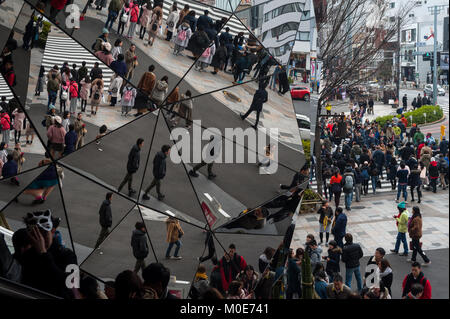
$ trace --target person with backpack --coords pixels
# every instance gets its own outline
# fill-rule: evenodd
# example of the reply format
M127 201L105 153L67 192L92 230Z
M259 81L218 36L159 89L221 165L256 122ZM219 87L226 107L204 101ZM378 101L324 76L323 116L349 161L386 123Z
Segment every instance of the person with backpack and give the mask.
M154 42L154 41L157 36L158 31L162 23L162 12L159 10L155 11L154 10L151 20L150 20L148 33L149 35L148 42L143 44L146 46L153 46Z
M188 46L189 40L190 39L192 35L192 31L189 24L185 21L177 27L177 34L174 40L175 47L174 48L173 54L177 56L180 55L183 50Z
M448 174L449 169L449 165L443 153L442 152L439 156L438 168L439 170L439 176L441 184L442 189L445 190L447 189L446 177Z
M165 41L170 41L172 38L174 31L180 17L179 12L178 14L176 2L174 2L170 13L166 21L166 29L167 33Z
M118 31L117 31L122 37L124 30L125 26L128 22L130 18L130 4L126 1L120 11L119 18Z
M112 80L109 87L108 92L110 96L110 106L115 106L117 102L117 99L120 95L119 91L122 86L123 81L122 77L115 73L112 78Z
M198 27L198 28L196 32L194 32L189 41L189 47L191 50L193 54L196 59L200 57L204 52L206 48L210 45L210 40L207 34L204 30L202 26Z
M102 75L100 75L100 77L96 79L92 82L92 87L91 108L91 113L92 115L96 115L98 110L98 107L102 99L104 83L102 79Z
M336 208L339 207L341 192L342 194L342 184L343 178L340 174L338 169L336 168L333 176L331 177L330 182L331 193L333 194Z
M60 93L59 97L60 99L60 114L63 114L66 110L66 101L70 100L69 99L69 87L70 83L64 82L62 82L60 88Z
M2 142L5 143L5 147L7 148L9 143L10 138L11 120L9 115L7 112L3 111L1 114L1 118L0 123L2 134Z
M129 112L130 112L135 103L135 100L137 93L136 89L128 83L127 83L123 89L122 94L121 105L122 103L122 114L120 115L127 117Z
M152 99L154 103L158 106L162 104L166 97L168 90L168 76L164 76L159 80L157 81L154 89L152 93Z
M206 273L206 269L204 265L200 264L197 269L194 280L189 292L189 297L192 299L197 300L195 299L200 299L203 295L209 288L209 282L208 277Z
M70 80L69 88L70 106L70 114L74 116L77 110L78 96L78 85L75 80Z
M146 230L144 222L137 222L135 225L135 229L132 234L131 243L133 254L136 259L135 267L134 268L134 272L137 273L141 269L143 272L146 267L145 262L145 258L147 258L149 251L147 240Z
M206 68L210 65L216 50L214 40L204 51L200 57L198 58L196 63L194 67L194 69L200 72L205 71Z
M353 198L353 191L355 183L355 176L350 167L349 167L345 170L344 177L343 175L344 182L343 189L345 197L345 204L346 210L350 211L351 209L351 205Z
M421 265L417 262L413 262L411 266L411 273L405 276L402 285L402 299L407 299L409 294L413 289L414 285L419 284L423 287L423 292L419 299L432 299L432 289L431 285L429 281L425 276L421 269Z

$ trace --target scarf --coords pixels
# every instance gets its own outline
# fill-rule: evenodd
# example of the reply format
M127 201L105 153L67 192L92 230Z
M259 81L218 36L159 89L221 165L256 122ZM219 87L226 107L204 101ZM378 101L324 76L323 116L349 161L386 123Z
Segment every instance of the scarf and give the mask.
M379 274L380 278L383 278L392 273L392 269L389 267L387 267L384 272L380 272Z
M196 277L195 279L197 280L204 279L202 280L207 280L208 278L208 277L206 273L198 273L197 272Z

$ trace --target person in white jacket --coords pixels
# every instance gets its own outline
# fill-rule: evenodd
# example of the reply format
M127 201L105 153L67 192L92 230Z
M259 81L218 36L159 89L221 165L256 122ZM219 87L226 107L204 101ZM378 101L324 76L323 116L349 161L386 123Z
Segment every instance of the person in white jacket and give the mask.
M122 105L122 115L124 116L128 116L128 114L131 110L135 103L135 99L137 94L135 87L134 89L129 83L123 88L122 95L121 103Z
M179 13L176 6L171 8L173 9L172 10L168 17L166 21L166 33L167 33L165 41L170 41L172 38L173 34L175 30L175 26L176 26L179 19Z
M119 96L120 98L120 89L122 85L123 81L122 77L121 77L116 73L115 73L112 78L112 80L109 87L108 92L111 96L110 106L115 106Z
M205 50L200 57L199 57L195 66L195 69L199 71L200 72L205 71L206 68L210 65L214 55L216 49L214 41L213 41L208 48L205 49Z
M186 48L189 42L189 40L192 35L192 31L189 24L187 22L183 22L178 28L177 30L177 34L174 40L175 45L173 53L175 55L180 55L182 51Z

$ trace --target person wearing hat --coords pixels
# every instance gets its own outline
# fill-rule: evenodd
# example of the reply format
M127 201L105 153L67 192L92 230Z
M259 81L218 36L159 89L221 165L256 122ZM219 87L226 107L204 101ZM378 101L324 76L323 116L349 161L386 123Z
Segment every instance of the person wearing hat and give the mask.
M109 31L107 28L103 28L102 30L102 34L99 36L91 47L94 52L101 51L104 44L102 43L107 42L109 43L108 39L109 35Z
M111 44L108 42L103 42L102 45L102 50L95 53L95 56L98 58L107 65L110 66L110 65L114 60L114 59L111 52Z
M47 135L50 148L50 152L51 156L55 159L61 157L64 150L64 144L66 131L62 125L62 120L60 116L55 116L55 123L49 127L47 131Z
M56 115L56 108L54 104L50 104L49 106L49 110L45 117L44 121L42 123L43 125L45 120L45 126L47 130L48 130L50 126L54 123L54 118Z
M32 287L63 298L70 299L74 297L72 291L66 285L66 278L70 273L65 271L68 265L77 265L77 258L72 250L64 247L55 239L56 228L52 221L58 221L52 215L50 210L28 213L23 219L26 226L26 232L28 245L22 247L19 258L22 266L22 284Z
M408 213L405 202L400 202L397 207L400 214L392 216L396 220L397 224L398 232L395 247L396 248L389 250L393 253L397 254L399 251L400 246L400 242L403 242L404 249L404 253L399 255L402 256L408 256L408 245L406 237L406 233L408 230L408 219L409 221Z

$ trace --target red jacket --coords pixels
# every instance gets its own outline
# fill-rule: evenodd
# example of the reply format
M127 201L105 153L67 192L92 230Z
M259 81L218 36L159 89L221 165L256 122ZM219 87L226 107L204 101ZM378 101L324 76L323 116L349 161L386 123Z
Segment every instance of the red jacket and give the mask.
M416 283L420 283L424 286L424 290L422 295L420 299L431 299L432 297L432 290L431 285L428 279L424 276L423 272L421 272L418 278L414 279L411 273L405 276L405 277L402 284L402 288L403 292L402 295L403 297L407 295L410 292L412 284Z
M0 120L1 128L3 131L10 130L11 126L11 121L9 115L6 113L4 113Z
M75 82L73 82L70 86L69 93L70 91L70 97L73 98L77 98L78 96L78 84Z
M136 5L131 9L130 14L130 22L137 22L139 17L139 9L138 5Z
M7 82L10 86L13 86L15 77L15 73L13 69L11 69L7 71L4 75L5 78Z
M224 263L225 257L222 258L219 262L219 266L222 282L222 287L224 291L228 291L229 284L234 280L236 279L237 275L247 267L247 264L243 257L239 255L235 254L231 263ZM233 269L234 267L240 269ZM234 261L234 265L232 264Z
M51 0L51 6L56 9L59 10L63 9L65 6L67 2L67 0Z

